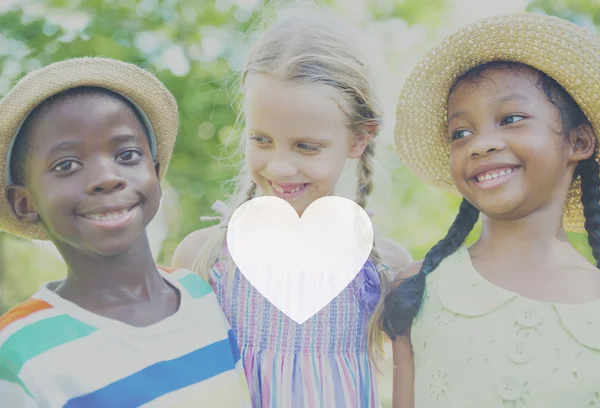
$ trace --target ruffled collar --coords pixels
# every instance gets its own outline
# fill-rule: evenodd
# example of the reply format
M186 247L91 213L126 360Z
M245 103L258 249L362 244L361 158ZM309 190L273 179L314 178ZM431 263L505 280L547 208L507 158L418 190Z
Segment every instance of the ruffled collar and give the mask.
M516 298L524 300L533 310L550 307L555 309L564 326L578 342L585 346L593 349L600 350L600 299L576 304L560 304L540 301L527 298L516 293L499 287L484 278L475 270L467 246L461 246L456 252L445 259L431 278L437 279L437 296L444 307L453 312L464 316L475 317L486 315L499 308Z

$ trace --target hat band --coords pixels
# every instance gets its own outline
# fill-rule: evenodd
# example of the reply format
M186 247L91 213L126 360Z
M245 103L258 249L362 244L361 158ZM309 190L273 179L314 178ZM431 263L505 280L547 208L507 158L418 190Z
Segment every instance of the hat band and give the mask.
M118 94L130 102L141 118L143 123L142 124L145 128L150 148L152 159L154 162L156 159L156 137L152 127L148 118L144 111L130 98L117 92L109 90ZM8 148L6 166L6 185L9 186L14 184L11 172L11 165L13 149L18 135L23 125L33 110L33 108L21 122Z

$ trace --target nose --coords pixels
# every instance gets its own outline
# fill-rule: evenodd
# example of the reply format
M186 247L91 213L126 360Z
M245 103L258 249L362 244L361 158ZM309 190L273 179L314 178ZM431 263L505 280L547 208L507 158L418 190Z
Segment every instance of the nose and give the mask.
M284 180L287 178L292 177L296 175L298 171L297 165L295 163L293 158L288 155L276 155L269 163L267 167L268 173L276 179L280 180Z
M92 195L95 194L105 194L124 189L127 183L125 179L119 174L117 165L114 160L106 159L100 161L95 166L91 166L90 173L92 174L92 178L87 187L87 193Z
M469 148L469 155L472 157L482 156L486 156L495 152L501 151L505 149L505 143L501 135L499 135L492 131L487 131L487 132L479 134L472 138L472 142Z

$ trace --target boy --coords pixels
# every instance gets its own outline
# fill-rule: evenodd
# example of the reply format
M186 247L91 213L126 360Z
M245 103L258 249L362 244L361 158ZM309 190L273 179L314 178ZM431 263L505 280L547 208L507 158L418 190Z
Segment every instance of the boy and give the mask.
M235 407L250 406L236 341L208 283L186 270L158 270L153 260L145 228L157 212L161 198L160 180L164 175L173 149L178 125L177 105L172 95L153 75L131 64L108 59L80 58L56 63L25 76L0 103L0 156L5 174L0 175L4 193L0 199L0 229L28 238L50 239L60 251L68 267L66 279L44 285L32 298L0 317L0 393L3 407Z

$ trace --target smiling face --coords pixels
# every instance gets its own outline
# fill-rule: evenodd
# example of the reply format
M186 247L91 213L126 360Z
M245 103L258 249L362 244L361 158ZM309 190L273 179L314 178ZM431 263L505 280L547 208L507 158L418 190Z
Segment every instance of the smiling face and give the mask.
M9 197L16 214L24 221L41 223L45 231L61 251L79 251L90 255L111 256L126 252L143 234L145 228L157 212L161 195L158 177L158 166L153 163L147 137L140 122L131 107L118 97L103 91L72 93L58 98L32 118L27 127L26 137L29 144L25 168L26 186L10 186Z
M345 115L336 102L334 89L323 85L294 85L290 82L276 79L272 76L260 74L252 74L247 77L245 85L246 141L246 158L253 181L267 195L279 197L289 202L300 216L313 201L331 194L340 176L347 158L358 158L362 153L368 140L356 141L349 132Z
M576 163L570 159L569 139L561 134L560 113L537 85L538 75L533 69L523 67L511 69L490 69L474 81L465 81L458 84L448 99L448 134L451 140L450 157L451 174L458 189L464 197L489 217L504 220L518 219L547 206L562 206L569 188Z

